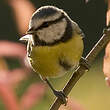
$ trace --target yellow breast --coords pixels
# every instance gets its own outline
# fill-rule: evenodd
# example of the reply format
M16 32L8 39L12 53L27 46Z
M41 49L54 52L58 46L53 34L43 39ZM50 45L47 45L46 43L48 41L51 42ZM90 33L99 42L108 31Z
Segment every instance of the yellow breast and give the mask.
M82 36L77 35L73 35L75 36L70 40L64 43L60 43L52 46L37 46L32 48L31 57L32 58L29 58L30 63L33 69L39 74L44 77L51 77L60 76L66 72L68 71L63 67L61 65L58 60L65 61L70 65L72 66L70 67L74 67L74 65L78 64L79 61L82 55L83 49L83 41L81 37Z

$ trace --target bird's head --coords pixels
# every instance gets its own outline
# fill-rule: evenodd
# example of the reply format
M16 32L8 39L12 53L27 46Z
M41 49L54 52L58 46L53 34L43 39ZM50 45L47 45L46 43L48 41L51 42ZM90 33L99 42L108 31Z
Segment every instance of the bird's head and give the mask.
M71 26L71 21L67 14L61 9L58 8L53 6L43 6L33 13L32 17L29 23L29 28L26 34L31 35L32 35L35 43L33 44L40 45L50 45L60 42L61 40L65 40L69 38L66 37L71 37L72 30L70 24ZM27 38L25 35L25 40L28 40L29 39L29 35ZM69 34L70 35L65 35L67 34L67 30ZM69 25L69 29L68 31L67 29ZM22 36L21 40L24 40Z

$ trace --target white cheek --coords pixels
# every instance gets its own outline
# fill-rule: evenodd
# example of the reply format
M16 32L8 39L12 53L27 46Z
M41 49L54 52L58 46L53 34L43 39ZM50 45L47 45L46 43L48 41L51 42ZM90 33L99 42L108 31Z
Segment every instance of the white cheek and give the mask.
M39 37L39 39L49 43L55 42L53 41L57 40L61 39L61 38L63 35L65 31L66 27L67 24L65 20L62 20L62 21L55 24L50 25L48 28L44 28L44 29L38 31L37 34Z

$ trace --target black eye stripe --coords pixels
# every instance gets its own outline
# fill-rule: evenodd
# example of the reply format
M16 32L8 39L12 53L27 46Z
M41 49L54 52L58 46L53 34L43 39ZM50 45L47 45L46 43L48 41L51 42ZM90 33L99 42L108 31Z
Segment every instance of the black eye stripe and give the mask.
M35 34L34 36L35 46L52 46L57 44L61 42L66 42L72 38L73 30L71 21L66 17L65 18L67 22L66 28L64 33L61 38L62 39L54 40L54 42L50 43L47 42L43 40L39 39L39 38L40 37Z
M44 22L42 25L42 27L48 27L49 25L49 23L48 22Z
M38 31L37 30L45 28L49 26L50 25L49 22L44 22L43 24L36 29L34 30Z
M45 28L52 24L54 24L58 22L64 18L65 18L64 14L62 14L59 18L53 21L44 22L42 25L35 29L37 32L37 30Z

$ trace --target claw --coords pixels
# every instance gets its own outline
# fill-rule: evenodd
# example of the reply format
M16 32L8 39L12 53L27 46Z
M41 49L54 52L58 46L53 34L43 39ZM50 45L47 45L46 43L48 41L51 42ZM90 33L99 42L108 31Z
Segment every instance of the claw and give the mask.
M66 107L67 103L67 97L64 93L63 91L59 91L55 90L56 91L53 91L55 96L59 98L62 102L62 105L63 103Z
M80 65L83 65L87 70L88 71L90 67L90 66L85 58L81 57L80 61Z
M66 107L67 104L67 97L64 93L63 91L59 91L55 90L51 84L48 80L49 79L45 78L44 79L47 83L48 85L51 89L56 97L60 99L62 102L63 105L64 103Z

